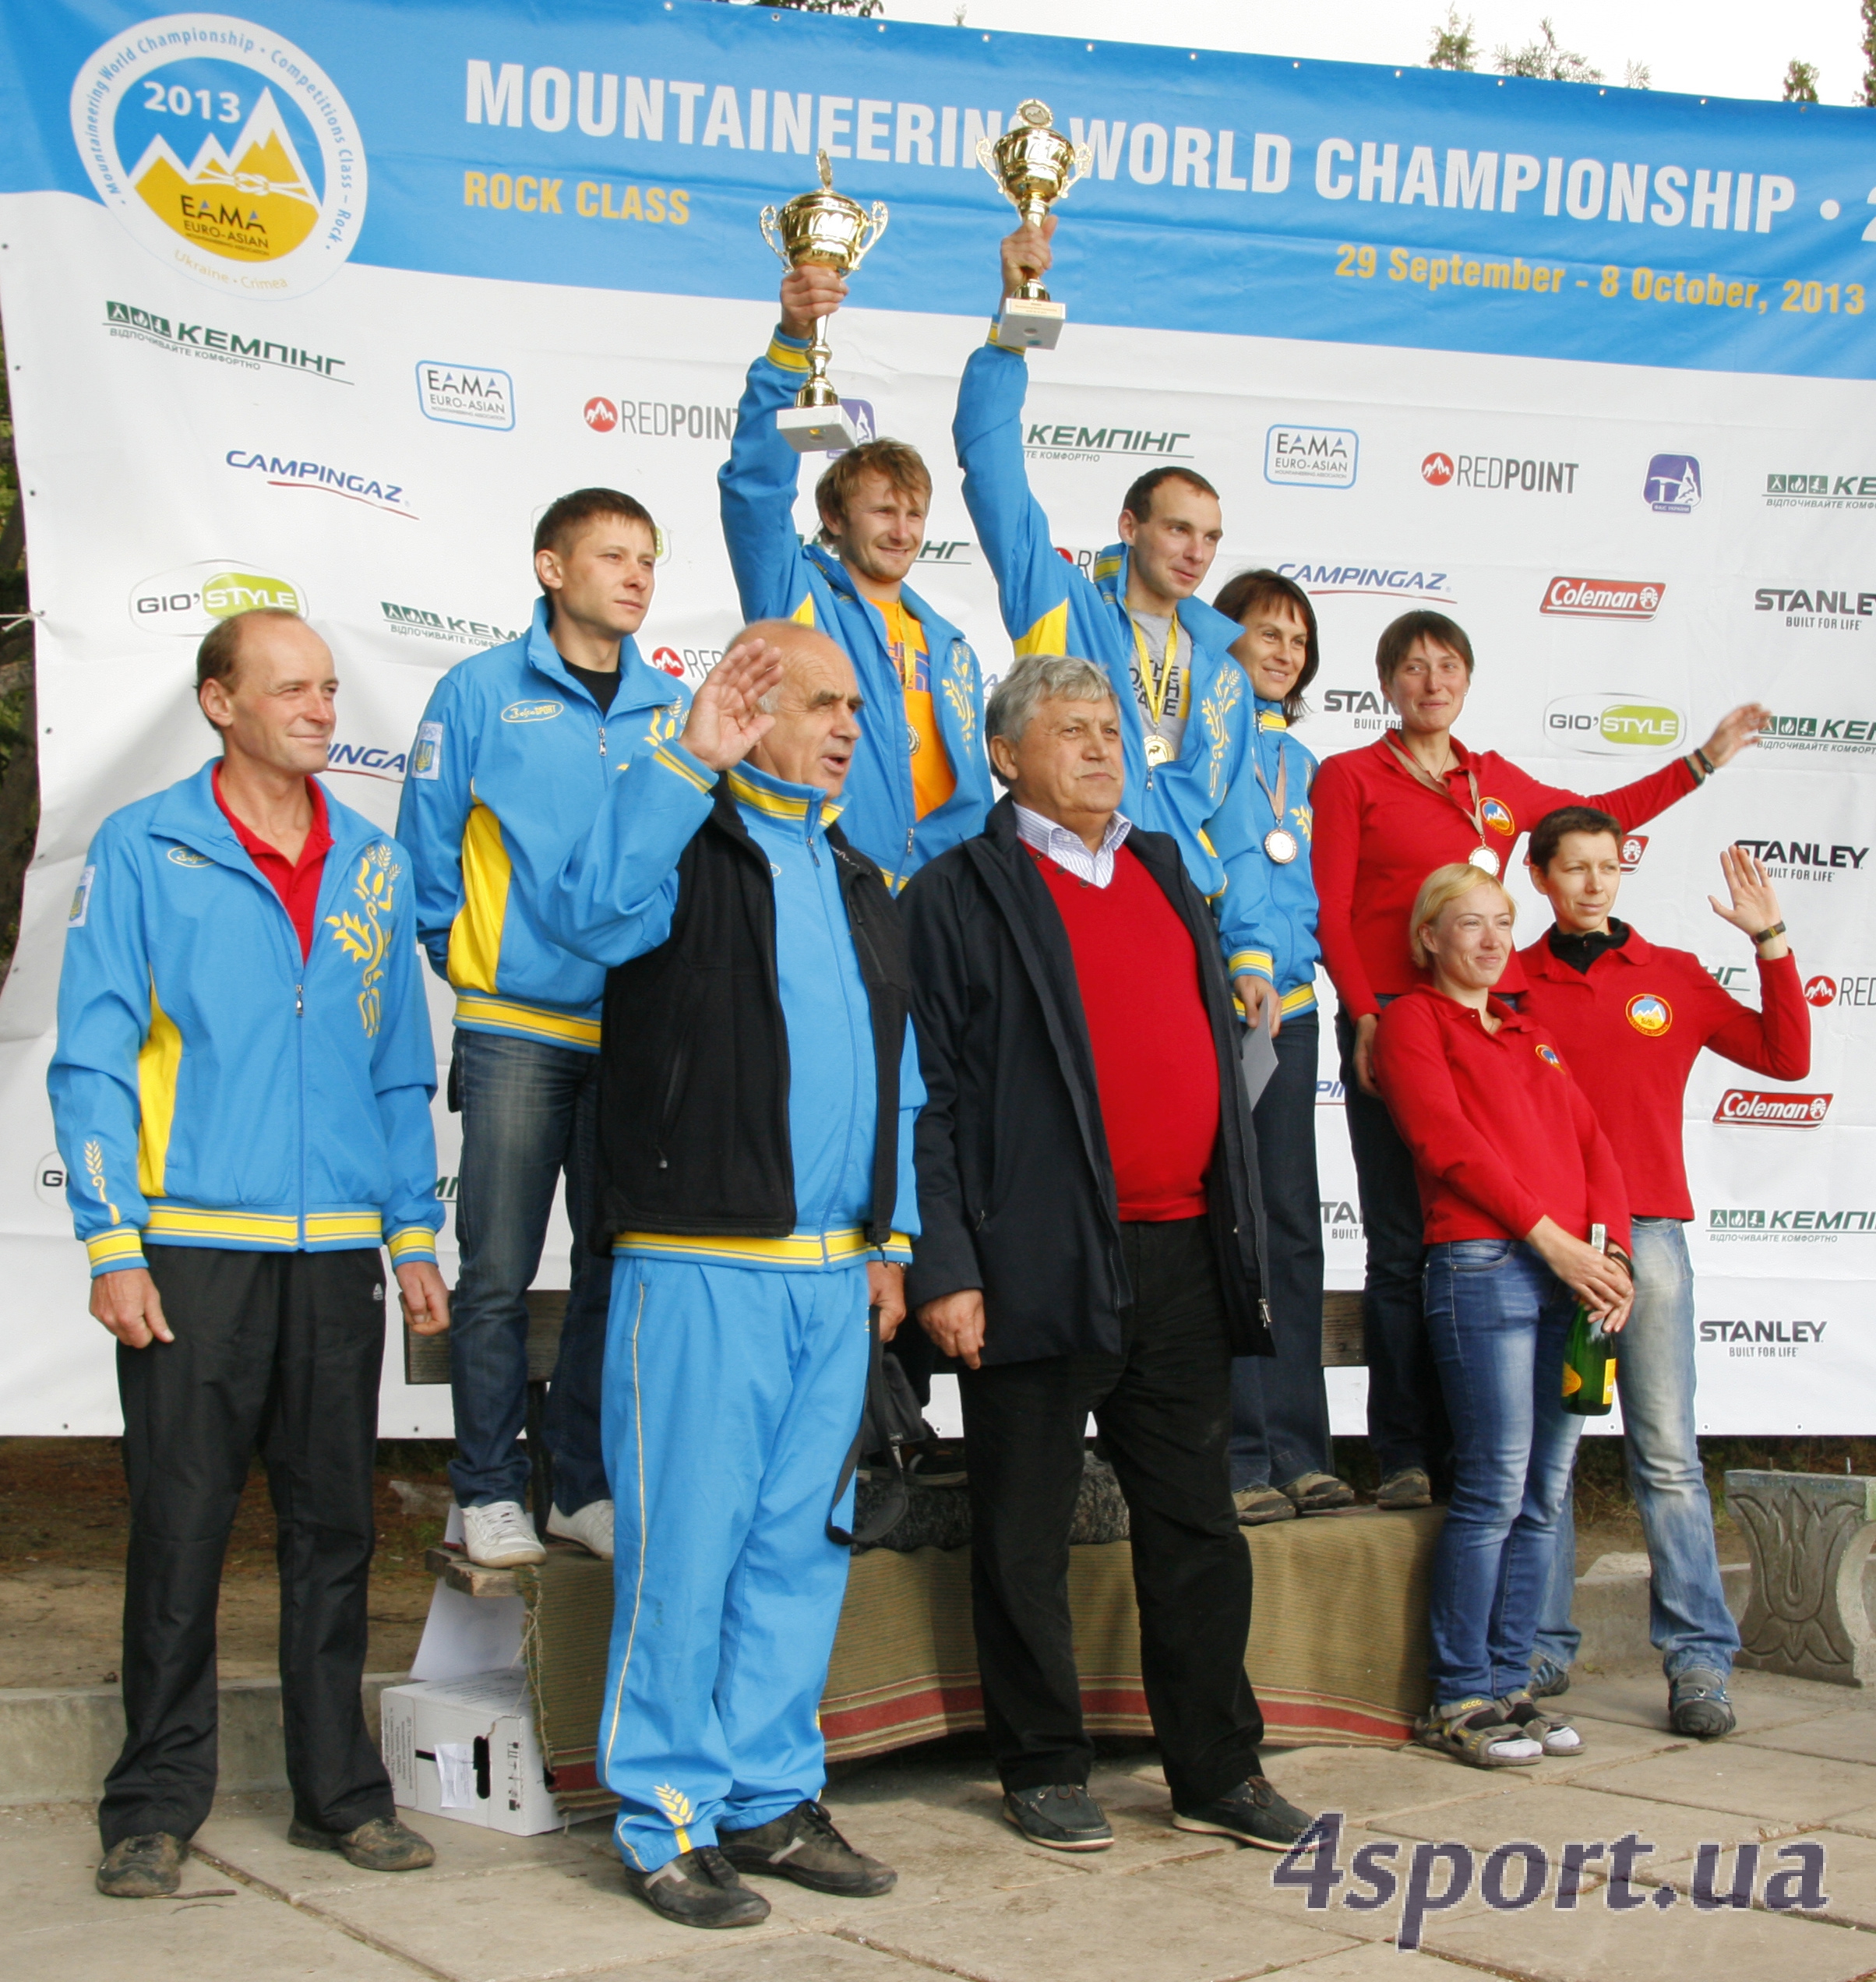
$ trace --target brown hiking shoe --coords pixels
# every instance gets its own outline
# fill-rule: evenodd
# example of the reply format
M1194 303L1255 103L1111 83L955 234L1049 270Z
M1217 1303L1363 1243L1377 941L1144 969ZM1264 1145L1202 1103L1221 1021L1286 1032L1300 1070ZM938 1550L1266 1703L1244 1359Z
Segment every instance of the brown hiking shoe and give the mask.
M96 1874L97 1890L108 1896L134 1899L171 1896L178 1889L182 1867L189 1848L182 1839L172 1833L155 1832L122 1839L107 1852Z
M837 1830L827 1810L816 1801L807 1800L766 1825L736 1832L718 1828L718 1848L739 1873L781 1875L817 1892L844 1896L877 1896L893 1889L897 1873L881 1862L855 1850Z
M394 1818L372 1819L347 1832L335 1832L303 1823L296 1817L289 1825L288 1843L302 1849L338 1852L357 1867L376 1871L400 1872L426 1868L435 1864L435 1850L429 1842Z

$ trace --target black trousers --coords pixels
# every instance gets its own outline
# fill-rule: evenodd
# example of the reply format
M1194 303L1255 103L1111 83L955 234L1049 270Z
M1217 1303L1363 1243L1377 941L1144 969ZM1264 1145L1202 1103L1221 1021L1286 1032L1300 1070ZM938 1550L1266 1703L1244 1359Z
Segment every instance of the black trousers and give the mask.
M1087 1782L1094 1754L1083 1723L1067 1587L1070 1525L1081 1476L1086 1416L1092 1410L1129 1508L1144 1690L1175 1804L1189 1806L1222 1794L1257 1770L1263 1720L1243 1666L1251 1608L1251 1564L1227 1484L1231 1365L1208 1222L1203 1218L1122 1226L1123 1254L1136 1300L1123 1314L1123 1352L1053 1357L960 1372L972 1508L974 1619L988 1731L1006 1790Z
M117 1352L130 1512L122 1670L127 1740L106 1781L99 1825L106 1850L125 1837L164 1830L188 1839L210 1814L217 1775L217 1604L225 1547L254 1451L263 1456L277 1521L280 1608L280 1659L287 1766L298 1818L339 1832L393 1812L392 1788L364 1718L359 1691L367 1651L368 1568L373 1550L372 1470L385 1328L383 1264L376 1249L293 1254L150 1246L146 1251L175 1341Z

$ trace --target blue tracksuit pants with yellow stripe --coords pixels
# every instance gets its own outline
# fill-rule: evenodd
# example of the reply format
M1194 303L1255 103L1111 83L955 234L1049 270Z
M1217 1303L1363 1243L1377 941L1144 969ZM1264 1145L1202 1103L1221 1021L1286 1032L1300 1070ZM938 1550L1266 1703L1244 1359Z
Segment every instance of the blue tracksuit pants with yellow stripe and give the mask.
M816 1716L848 1574L848 1554L826 1535L833 1487L860 1419L869 1351L865 1261L799 1272L616 1255L607 1345L602 1438L615 1503L615 1614L597 1755L601 1780L622 1799L615 1832L626 1864L647 1871L730 1829L758 1826L821 1792L825 1758ZM851 1523L852 1487L836 1517Z

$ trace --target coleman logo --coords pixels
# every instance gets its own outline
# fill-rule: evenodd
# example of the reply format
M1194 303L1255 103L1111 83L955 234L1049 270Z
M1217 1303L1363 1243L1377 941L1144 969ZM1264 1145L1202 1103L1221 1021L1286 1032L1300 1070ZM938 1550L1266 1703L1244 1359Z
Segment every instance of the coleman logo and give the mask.
M1620 849L1620 867L1623 873L1633 872L1639 866L1649 841L1649 835L1638 834L1630 834L1624 837Z
M1684 737L1684 721L1681 714L1672 707L1639 698L1606 693L1568 695L1553 700L1546 709L1545 728L1551 739L1584 754L1618 756L1634 749L1666 749L1677 747Z
M1638 620L1652 620L1666 591L1664 583L1558 577L1551 580L1540 606L1541 612L1560 615Z
M69 109L74 142L95 194L146 249L195 280L245 298L298 295L323 281L350 256L364 220L366 199L365 151L348 106L328 75L301 49L264 26L228 16L182 16L126 24L82 65L73 82Z
M1826 1118L1833 1096L1828 1093L1804 1094L1730 1089L1723 1095L1712 1118L1716 1123L1807 1128L1818 1125Z

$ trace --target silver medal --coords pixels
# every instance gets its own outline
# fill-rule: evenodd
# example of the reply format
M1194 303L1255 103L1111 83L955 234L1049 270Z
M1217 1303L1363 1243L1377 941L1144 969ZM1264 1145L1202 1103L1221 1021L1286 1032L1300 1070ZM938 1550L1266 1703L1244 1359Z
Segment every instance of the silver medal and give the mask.
M1482 844L1472 850L1467 856L1467 863L1494 878L1500 874L1501 863L1500 856L1493 848Z
M1288 864L1296 859L1299 850L1296 838L1285 829L1276 827L1266 834L1262 844L1268 857L1275 863Z

